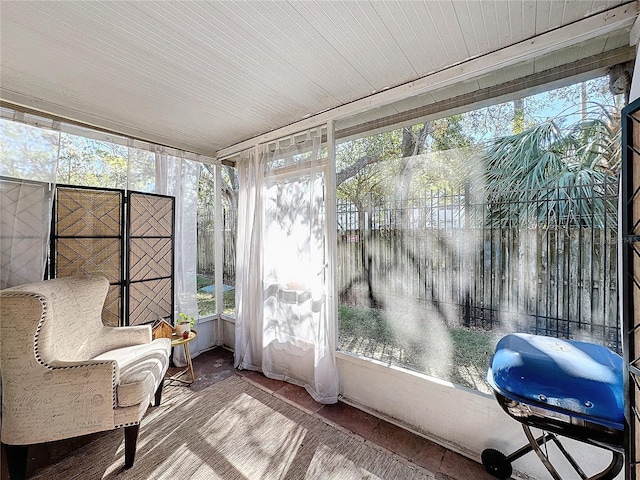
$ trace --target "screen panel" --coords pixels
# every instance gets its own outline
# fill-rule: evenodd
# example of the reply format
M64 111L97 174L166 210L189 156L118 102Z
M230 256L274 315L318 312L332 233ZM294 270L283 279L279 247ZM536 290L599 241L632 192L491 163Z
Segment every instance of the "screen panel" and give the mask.
M173 273L174 269L174 218L175 199L171 197L145 193L131 192L128 198L128 297L127 317L130 326L151 322L161 318L173 322L174 291Z
M53 192L50 184L42 182L33 182L12 178L0 177L0 190L2 198L0 206L0 289L31 283L43 280L46 266L46 252L50 234L50 228L51 203Z
M124 233L123 223L124 215L124 192L120 190L100 189L85 187L57 186L54 206L52 251L51 262L52 277L56 278L77 275L102 275L108 279L110 286L103 310L103 322L109 326L122 325L124 312L122 298L123 287Z

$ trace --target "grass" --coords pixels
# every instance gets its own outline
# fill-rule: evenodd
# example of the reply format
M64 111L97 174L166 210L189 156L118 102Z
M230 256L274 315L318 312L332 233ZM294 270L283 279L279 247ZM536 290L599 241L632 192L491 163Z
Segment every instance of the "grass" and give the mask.
M339 350L358 354L439 378L454 383L485 392L490 391L485 379L490 360L500 336L486 331L461 327L447 326L436 320L431 321L423 320L414 323L411 330L403 329L401 325L394 325L384 311L366 308L341 305L339 309ZM402 320L396 319L397 324Z
M404 329L398 325L399 319L395 318L395 324L383 310L341 305L339 309L339 349L436 377L464 386L486 392L490 391L485 379L487 368L499 336L488 331L459 327L447 326L436 320L432 322L423 320L413 325L413 329ZM215 294L201 291L202 287L214 284L213 278L203 275L197 275L197 293L199 316L206 316L215 313ZM223 292L224 313L230 315L235 314L235 290Z
M212 292L203 292L201 289L206 286L215 284L213 277L199 274L197 276L197 291L198 313L200 317L211 315L216 312L216 307L215 294ZM223 313L229 315L234 315L235 309L235 289L223 292Z

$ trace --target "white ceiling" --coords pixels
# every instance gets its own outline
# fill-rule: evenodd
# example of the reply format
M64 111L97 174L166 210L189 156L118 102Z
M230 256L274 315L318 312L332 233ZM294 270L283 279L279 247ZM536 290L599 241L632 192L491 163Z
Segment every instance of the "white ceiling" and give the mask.
M504 61L515 75L524 75L627 45L636 5L622 0L465 0L398 1L137 1L2 1L0 13L0 97L5 101L167 145L210 155L221 149L331 109L372 98L371 104L384 103L384 99L405 101L415 86L428 90L425 85L443 75L442 70L472 60L458 68L467 91L483 85L467 81L517 51L532 52L519 63ZM586 23L584 18L595 16L598 22ZM590 36L593 24L602 29Z

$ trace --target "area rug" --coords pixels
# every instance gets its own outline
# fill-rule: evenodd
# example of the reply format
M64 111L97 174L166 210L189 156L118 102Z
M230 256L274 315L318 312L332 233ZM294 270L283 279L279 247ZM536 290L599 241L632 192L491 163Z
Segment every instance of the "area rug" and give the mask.
M310 414L263 390L242 377L232 376L195 393L184 387L168 387L161 406L150 408L141 425L135 463L131 469L124 471L124 444L122 430L110 432L86 445L60 461L35 472L34 478L43 480L60 479L183 479L260 480L361 479L434 480L435 475L334 425L329 424L320 417Z

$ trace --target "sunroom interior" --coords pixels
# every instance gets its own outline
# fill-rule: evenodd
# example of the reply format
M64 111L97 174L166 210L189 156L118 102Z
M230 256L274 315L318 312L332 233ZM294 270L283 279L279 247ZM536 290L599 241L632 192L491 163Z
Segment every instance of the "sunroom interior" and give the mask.
M234 351L236 367L302 386L317 403L345 402L477 461L488 447L511 453L525 442L520 425L503 412L484 381L490 351L501 334L531 331L523 319L531 317L528 283L542 283L536 274L566 286L542 292L556 312L537 315L546 322L540 334L587 339L612 349L629 361L638 356L625 339L624 298L620 297L617 217L620 162L605 166L613 172L603 182L616 188L606 200L613 208L609 229L591 224L588 236L575 240L582 259L594 243L602 256L585 278L568 267L566 275L494 270L470 274L504 281L462 281L478 251L488 248L486 236L471 245L455 233L469 228L466 213L487 180L483 172L473 170L480 146L493 139L521 134L574 105L579 121L608 101L614 104L607 117L619 132L621 110L639 96L640 86L633 69L640 30L636 0L496 0L370 1L324 2L272 1L176 2L3 2L1 17L2 210L9 204L7 185L25 182L143 191L175 197L175 275L169 322L182 312L195 317L198 337L190 351L193 357L216 347ZM3 233L2 288L56 276L47 263L51 218L43 217L35 270L13 278L8 271L25 258L10 258L11 241ZM124 176L111 185L94 179L113 167L71 151L81 151L85 138L122 160ZM480 333L481 366L466 364L464 375L451 358L455 342L472 342L465 332ZM587 472L598 471L611 455L605 450L571 440L568 447ZM562 305L571 303L571 284L600 284L587 292L588 306L577 305L580 318L595 319L587 327L575 326ZM538 479L549 478L547 470L533 454L514 461L515 473ZM531 244L547 243L539 262L551 264L557 251L574 244L570 233L566 244L546 231ZM429 195L429 222L407 198L418 180L431 176L438 179L418 185ZM508 303L507 313L492 313L487 295L502 289L522 292ZM633 440L626 444L626 465L616 478L635 478L636 448ZM525 100L540 117L516 128L516 104ZM363 331L382 322L391 341L366 339ZM152 314L130 323L122 311L115 324L149 323ZM500 258L527 256L507 246ZM470 288L481 298L477 306L469 306ZM472 184L455 184L450 177L460 175ZM561 475L573 475L570 465L560 464ZM416 256L422 268L416 274L411 263ZM634 421L624 431L635 439ZM437 133L442 118L449 133ZM354 318L370 317L354 328ZM457 272L453 281L441 272ZM550 444L551 458L561 458ZM406 358L413 349L421 358ZM510 104L507 115L498 107Z

